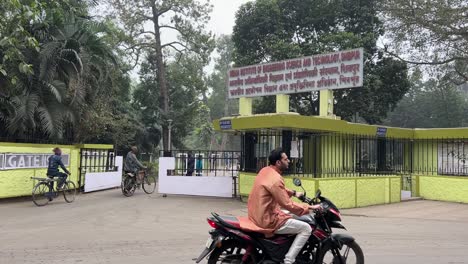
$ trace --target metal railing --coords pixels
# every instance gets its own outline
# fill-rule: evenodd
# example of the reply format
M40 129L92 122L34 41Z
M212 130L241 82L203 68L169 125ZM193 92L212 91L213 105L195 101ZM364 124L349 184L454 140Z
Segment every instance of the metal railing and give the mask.
M240 166L241 151L220 151L198 150L171 150L171 156L175 158L175 166L174 175L192 176L205 176L222 177L227 176L232 177L237 176ZM160 156L164 156L162 152Z
M117 169L115 162L116 155L114 150L102 149L81 149L80 154L80 165L79 169L80 175L78 182L78 186L82 186L84 182L84 177L86 173L105 172L117 171L118 167Z
M328 133L296 133L284 131L280 133L274 131L267 133L245 133L242 138L242 155L241 170L248 172L257 172L263 167L268 165L268 157L272 149L282 146L288 155L291 162L289 169L286 174L317 178L330 177L360 177L369 176L423 174L430 175L451 175L468 176L468 139L450 139L438 138L415 140L401 138L383 137L363 135Z

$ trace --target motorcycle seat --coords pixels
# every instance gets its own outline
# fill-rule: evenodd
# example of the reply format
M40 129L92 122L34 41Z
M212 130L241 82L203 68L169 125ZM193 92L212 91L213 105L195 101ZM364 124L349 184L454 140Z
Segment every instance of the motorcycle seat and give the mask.
M225 216L213 215L214 217L224 225L228 227L236 229L241 230L240 222L239 221L237 217L231 216Z

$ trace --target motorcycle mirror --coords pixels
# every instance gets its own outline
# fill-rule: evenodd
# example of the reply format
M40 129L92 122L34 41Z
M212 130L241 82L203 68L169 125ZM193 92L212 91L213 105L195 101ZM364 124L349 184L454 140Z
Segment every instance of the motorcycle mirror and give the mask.
M293 181L294 185L300 187L302 186L301 181L300 179L296 178L294 178Z
M316 193L315 198L317 198L321 196L321 191L319 188Z

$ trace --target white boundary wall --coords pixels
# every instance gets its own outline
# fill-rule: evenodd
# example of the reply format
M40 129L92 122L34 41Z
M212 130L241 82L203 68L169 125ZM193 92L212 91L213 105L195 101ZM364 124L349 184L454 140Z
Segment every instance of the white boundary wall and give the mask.
M232 197L233 180L232 177L194 176L168 176L166 171L175 169L175 157L163 157L159 159L159 193L164 194L172 194L191 195L202 196L225 197Z
M123 157L118 155L116 158L115 164L118 168L118 170L114 172L86 173L85 178L84 192L89 192L101 190L118 187L120 186L122 177Z

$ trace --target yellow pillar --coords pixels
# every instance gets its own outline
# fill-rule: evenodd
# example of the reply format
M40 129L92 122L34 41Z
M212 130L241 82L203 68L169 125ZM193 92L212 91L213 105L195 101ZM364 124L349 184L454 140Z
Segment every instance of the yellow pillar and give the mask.
M324 117L329 117L333 116L333 110L334 102L333 91L331 90L320 90L320 99L319 97L320 103L319 116Z
M276 113L288 113L289 111L289 95L279 94L277 94L276 97Z
M239 114L242 116L248 116L252 115L252 110L253 98L252 98L243 97L239 98Z

